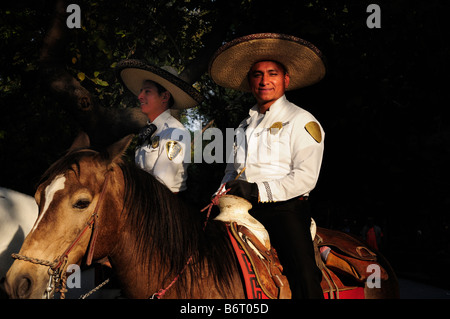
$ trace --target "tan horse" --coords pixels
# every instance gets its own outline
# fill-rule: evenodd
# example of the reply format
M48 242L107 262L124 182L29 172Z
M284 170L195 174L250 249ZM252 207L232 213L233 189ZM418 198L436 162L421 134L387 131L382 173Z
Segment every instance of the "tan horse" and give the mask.
M39 216L7 274L5 285L9 298L40 298L51 297L58 286L64 287L67 265L109 259L125 298L148 298L155 295L166 298L245 298L245 293L236 259L224 223L210 220L204 230L204 215L191 209L151 175L124 161L121 157L131 141L132 136L125 137L102 152L89 149L89 138L82 133L76 140L67 154L50 167L44 175L35 195L39 208ZM389 298L394 296L389 289L365 294L368 298ZM383 283L388 289L391 283Z
M192 211L164 186L149 174L123 162L122 155L131 140L131 136L125 138L111 146L103 154L90 150L87 136L83 135L75 141L67 155L55 163L45 174L35 196L39 206L39 216L8 273L5 285L10 298L44 298L46 290L52 294L49 273L59 280L64 279L65 267L71 264L81 264L89 248L94 261L108 258L117 276L124 294L127 298L147 298L169 286L175 277L182 273L174 285L165 294L164 298L245 298L244 291L225 229L219 222L209 222L206 232L202 230L201 213ZM190 258L189 267L185 267Z

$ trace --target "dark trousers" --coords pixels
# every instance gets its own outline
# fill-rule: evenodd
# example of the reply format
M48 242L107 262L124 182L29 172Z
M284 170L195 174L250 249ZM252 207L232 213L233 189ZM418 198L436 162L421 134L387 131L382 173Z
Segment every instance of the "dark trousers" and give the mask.
M309 201L296 198L284 202L266 203L255 204L249 212L266 227L269 233L272 246L276 249L278 256L283 267L283 273L288 279L292 294L292 299L319 299L323 298L323 294L320 284L322 278L322 274L316 264L313 244L310 231L311 217Z

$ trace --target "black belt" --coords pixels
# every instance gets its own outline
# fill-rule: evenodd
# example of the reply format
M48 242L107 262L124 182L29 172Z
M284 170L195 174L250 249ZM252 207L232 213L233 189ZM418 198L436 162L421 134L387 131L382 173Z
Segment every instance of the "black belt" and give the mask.
M302 196L304 195L297 197L298 200L303 201L307 201L309 197L310 196Z

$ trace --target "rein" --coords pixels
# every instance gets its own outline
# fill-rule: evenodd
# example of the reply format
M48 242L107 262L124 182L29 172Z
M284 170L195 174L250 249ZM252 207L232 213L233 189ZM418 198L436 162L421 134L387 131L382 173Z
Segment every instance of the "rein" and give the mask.
M66 285L66 273L63 271L67 263L68 257L69 254L81 239L88 229L92 229L86 264L89 266L92 262L94 250L98 233L98 227L95 227L95 223L98 218L98 211L103 201L110 175L108 171L105 175L105 180L103 184L101 192L95 208L85 226L64 252L61 256L57 257L53 262L36 258L26 256L13 253L11 256L15 259L21 260L44 266L48 266L50 270L48 270L50 278L47 288L44 294L46 299L50 299L52 293L56 286L60 285L59 291L61 292L61 299L65 299Z

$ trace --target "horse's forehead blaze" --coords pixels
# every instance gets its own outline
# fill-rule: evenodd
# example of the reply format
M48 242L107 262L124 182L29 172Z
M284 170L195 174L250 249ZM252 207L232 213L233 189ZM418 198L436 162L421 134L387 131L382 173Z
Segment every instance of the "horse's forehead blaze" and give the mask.
M44 191L44 197L43 199L44 203L41 203L41 207L43 206L42 210L31 232L33 232L37 227L49 208L52 201L56 192L61 190L65 188L66 177L63 175L59 175L54 178L50 184L48 184Z

